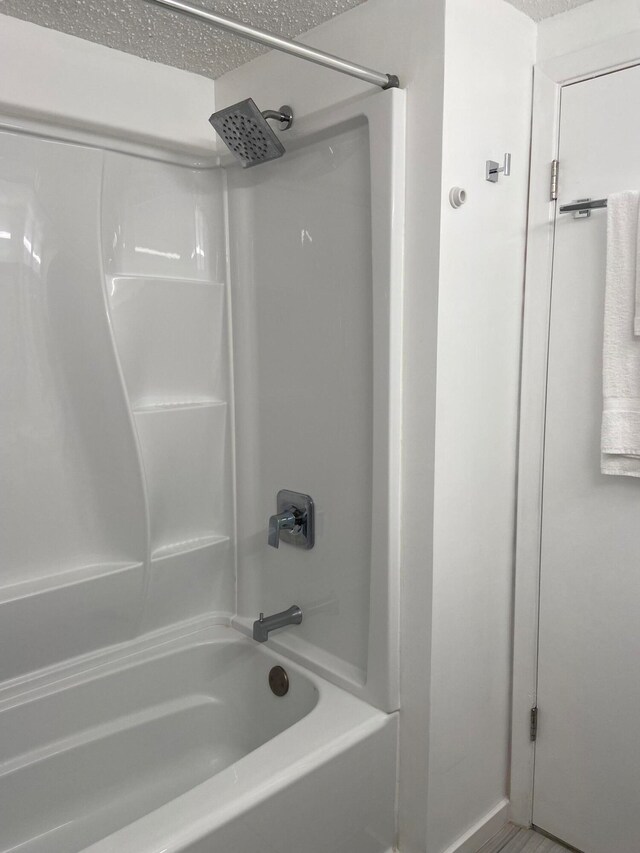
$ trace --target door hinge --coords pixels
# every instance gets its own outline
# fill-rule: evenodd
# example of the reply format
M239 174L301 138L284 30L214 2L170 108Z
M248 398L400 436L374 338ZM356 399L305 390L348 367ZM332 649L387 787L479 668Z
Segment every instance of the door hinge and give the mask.
M556 201L558 197L559 162L559 159L554 159L551 164L550 191L550 201Z
M531 708L530 715L530 738L531 742L535 742L537 740L538 724L538 707L536 706Z

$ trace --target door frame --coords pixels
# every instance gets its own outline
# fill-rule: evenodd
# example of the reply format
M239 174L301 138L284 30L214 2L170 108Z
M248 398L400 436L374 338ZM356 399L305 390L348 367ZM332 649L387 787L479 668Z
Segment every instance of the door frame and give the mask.
M558 155L561 98L563 86L640 64L640 29L634 29L631 20L628 33L537 64L534 69L531 152L523 328L515 560L514 615L510 786L511 821L524 826L532 824L535 745L530 739L530 711L536 706L537 688L540 565L541 553L543 465L546 407L547 366L556 203L550 201L550 164ZM562 192L562 166L560 162L560 197Z

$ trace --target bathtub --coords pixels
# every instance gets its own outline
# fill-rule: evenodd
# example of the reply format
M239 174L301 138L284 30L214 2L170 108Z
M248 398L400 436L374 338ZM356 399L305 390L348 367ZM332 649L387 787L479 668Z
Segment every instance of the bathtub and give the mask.
M172 853L177 850L192 853L377 853L390 850L394 840L397 715L383 713L226 626L208 626L192 633L120 650L9 687L0 692L0 851L20 853ZM274 665L284 666L289 677L289 692L280 698L271 691L267 676Z

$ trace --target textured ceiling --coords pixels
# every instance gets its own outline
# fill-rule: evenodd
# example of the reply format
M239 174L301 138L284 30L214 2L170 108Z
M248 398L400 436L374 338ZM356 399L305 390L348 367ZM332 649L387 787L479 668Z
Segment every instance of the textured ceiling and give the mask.
M0 12L9 15L152 60L214 78L248 61L265 50L248 40L242 40L195 19L175 13L144 0L0 0ZM359 4L365 0L196 0L195 4L284 36L294 37Z
M261 47L246 40L239 39L196 20L164 9L144 0L0 0L0 12L9 15L152 60L214 78L248 61L265 50ZM197 0L199 5L282 35L294 37L366 0ZM507 0L535 20L540 20L582 4L590 0ZM403 0L386 0L391 3Z
M536 21L562 13L590 1L591 0L507 0L514 6L524 12Z

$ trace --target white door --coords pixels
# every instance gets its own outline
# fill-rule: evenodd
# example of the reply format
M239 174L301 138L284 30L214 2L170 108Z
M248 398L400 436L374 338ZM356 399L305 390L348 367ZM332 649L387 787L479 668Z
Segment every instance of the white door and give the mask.
M574 219L572 214L557 214L552 292L544 470L538 687L539 731L535 757L534 824L585 853L640 853L640 479L600 475L600 427L602 407L602 345L606 244L606 210L599 210L588 219ZM633 67L563 88L560 136L560 204L587 197L595 199L623 189L640 189L640 67Z

